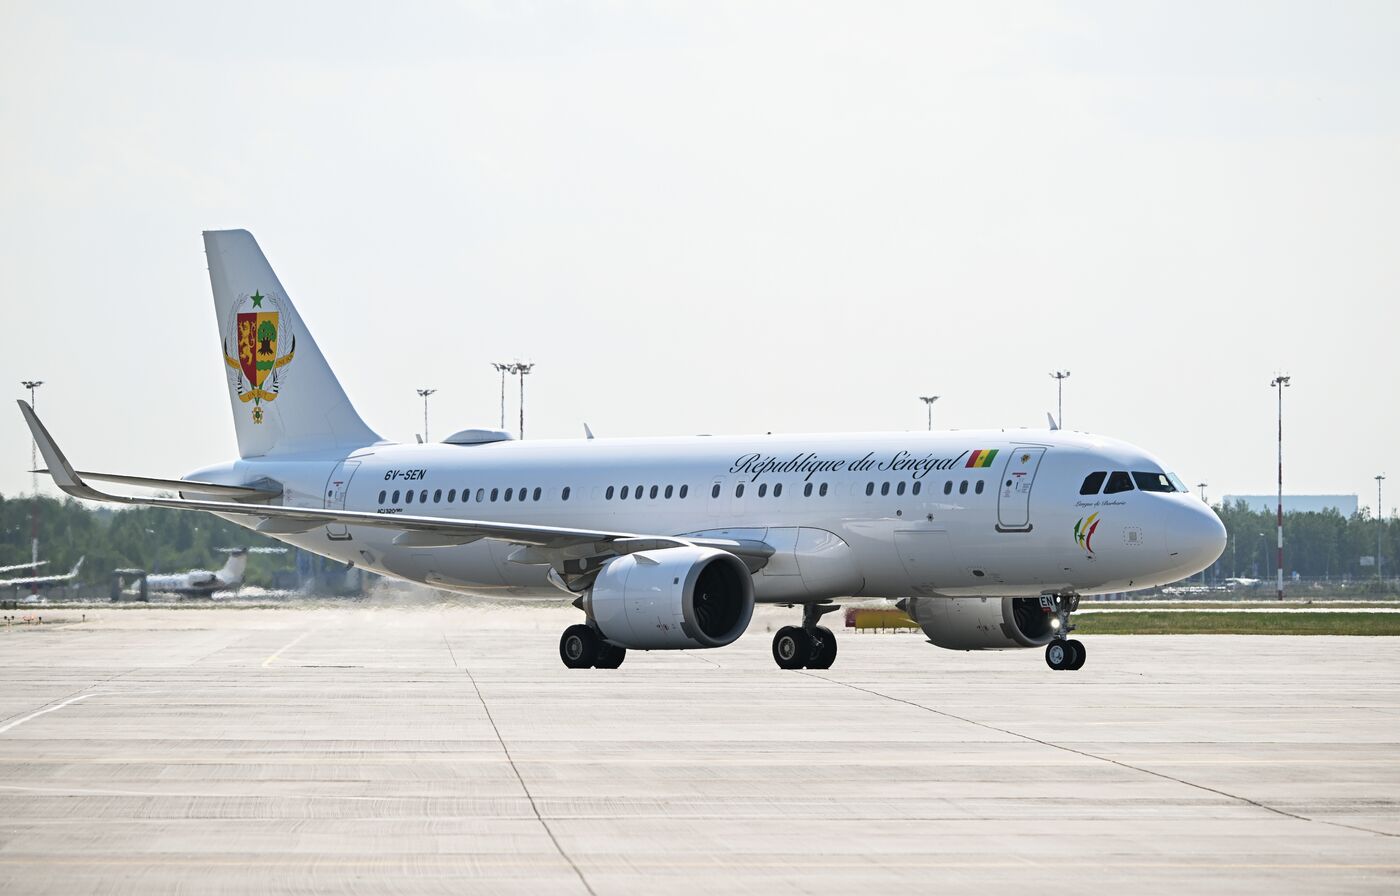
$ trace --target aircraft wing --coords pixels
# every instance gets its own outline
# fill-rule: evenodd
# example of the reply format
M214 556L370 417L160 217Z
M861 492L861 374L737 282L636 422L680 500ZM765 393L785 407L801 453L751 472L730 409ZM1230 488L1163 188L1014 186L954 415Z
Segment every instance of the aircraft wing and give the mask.
M49 584L71 581L76 578L86 557L81 557L69 573L63 574L56 574L45 576L30 576L0 580L0 588L19 587Z
M49 561L38 561L36 562L24 563L0 567L0 573L5 573L20 569L36 568L47 564Z
M109 494L91 487L71 465L28 403L17 401L57 487L71 496L96 501L197 510L259 519L253 530L271 535L304 533L329 524L355 525L398 531L394 544L417 547L444 547L466 544L486 538L525 546L511 558L517 563L561 565L567 561L580 562L605 554L622 554L685 545L710 546L740 556L753 571L762 567L775 550L764 542L630 533L413 515L176 498L138 497Z

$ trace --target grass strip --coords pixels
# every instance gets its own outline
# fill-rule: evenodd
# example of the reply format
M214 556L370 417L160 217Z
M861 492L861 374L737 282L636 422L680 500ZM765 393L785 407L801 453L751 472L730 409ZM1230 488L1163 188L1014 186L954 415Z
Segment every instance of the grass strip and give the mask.
M1078 634L1201 634L1300 635L1400 636L1400 613L1334 613L1322 612L1277 614L1216 612L1212 613L1129 611L1109 613L1080 612L1073 617Z

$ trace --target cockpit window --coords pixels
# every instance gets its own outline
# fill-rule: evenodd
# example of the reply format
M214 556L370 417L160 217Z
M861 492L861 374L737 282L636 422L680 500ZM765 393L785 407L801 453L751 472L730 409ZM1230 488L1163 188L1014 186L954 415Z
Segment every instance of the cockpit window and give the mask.
M1080 495L1093 495L1098 494L1108 474L1104 471L1096 471L1088 475L1084 480L1080 490Z
M1189 491L1178 475L1169 472L1167 475L1169 479L1175 487L1178 492L1185 493Z
M1114 471L1109 475L1107 484L1104 490L1104 494L1114 494L1133 490L1133 486L1132 479L1128 473L1123 471Z
M1147 492L1173 492L1177 490L1166 474L1158 472L1150 472L1134 471L1133 477L1138 489Z

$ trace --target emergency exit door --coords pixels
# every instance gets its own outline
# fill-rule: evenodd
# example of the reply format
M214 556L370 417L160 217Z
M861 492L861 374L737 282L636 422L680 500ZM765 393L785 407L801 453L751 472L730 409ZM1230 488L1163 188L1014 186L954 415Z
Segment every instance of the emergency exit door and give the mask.
M344 510L351 480L360 463L359 461L344 461L336 465L327 481L324 505L326 509ZM350 540L351 536L345 524L331 524L326 527L328 537L332 540Z
M1035 477L1046 449L1042 447L1017 447L1007 451L1008 459L1002 473L998 501L998 532L1026 532L1032 529L1030 513L1030 500Z

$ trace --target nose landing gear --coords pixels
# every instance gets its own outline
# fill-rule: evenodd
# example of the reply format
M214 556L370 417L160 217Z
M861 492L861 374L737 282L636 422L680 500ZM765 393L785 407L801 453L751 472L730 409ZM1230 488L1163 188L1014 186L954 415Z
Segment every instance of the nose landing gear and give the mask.
M837 656L837 639L831 630L817 624L823 614L840 609L835 605L805 604L803 610L803 622L800 627L792 626L781 627L774 637L772 649L775 662L781 669L829 669Z
M1080 641L1068 637L1075 627L1070 621L1070 614L1078 608L1079 597L1076 593L1063 594L1043 594L1040 598L1041 607L1047 615L1051 615L1050 626L1053 633L1052 639L1046 647L1045 658L1048 666L1054 670L1078 670L1084 665L1086 658L1086 649Z

